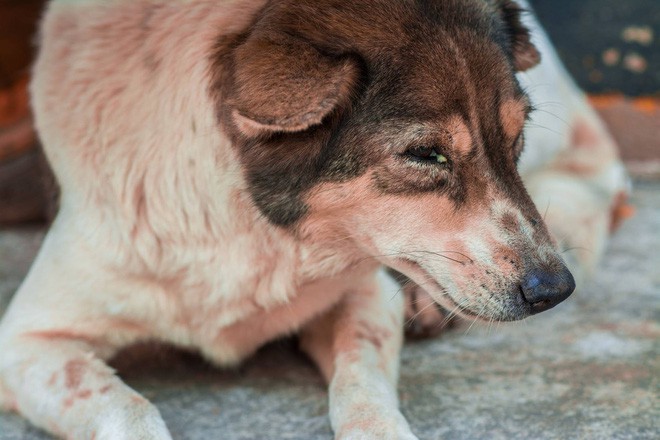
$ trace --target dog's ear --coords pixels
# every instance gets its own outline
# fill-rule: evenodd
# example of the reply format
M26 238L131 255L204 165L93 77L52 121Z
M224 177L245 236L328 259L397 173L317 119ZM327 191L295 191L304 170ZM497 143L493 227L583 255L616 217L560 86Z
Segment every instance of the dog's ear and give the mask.
M535 66L540 62L541 56L536 47L532 44L529 30L522 24L521 15L525 10L513 0L497 0L500 12L507 28L507 31L510 37L510 43L512 52L514 67L516 71L525 71Z
M276 40L261 37L249 39L236 49L234 56L232 85L228 102L231 107L231 116L234 124L242 134L251 137L277 132L298 132L320 123L324 118L337 109L348 104L359 80L359 66L351 57L334 57L323 54L307 43L287 37Z

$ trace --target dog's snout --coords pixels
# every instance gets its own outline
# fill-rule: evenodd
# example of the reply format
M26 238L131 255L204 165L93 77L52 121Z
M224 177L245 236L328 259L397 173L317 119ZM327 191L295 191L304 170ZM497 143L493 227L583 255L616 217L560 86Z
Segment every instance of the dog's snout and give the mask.
M530 304L532 309L532 313L539 313L547 310L555 306L563 301L571 295L575 288L575 282L573 276L565 266L560 271L549 271L536 269L528 272L520 284L520 287L524 300Z

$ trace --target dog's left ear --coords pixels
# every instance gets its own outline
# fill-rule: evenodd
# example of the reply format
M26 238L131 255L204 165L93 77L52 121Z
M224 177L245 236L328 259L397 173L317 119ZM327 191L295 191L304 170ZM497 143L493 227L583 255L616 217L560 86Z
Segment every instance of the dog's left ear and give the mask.
M525 71L535 66L540 62L541 56L536 47L532 44L529 30L521 23L521 15L525 10L513 0L497 0L497 4L508 31L510 39L514 67L516 71Z

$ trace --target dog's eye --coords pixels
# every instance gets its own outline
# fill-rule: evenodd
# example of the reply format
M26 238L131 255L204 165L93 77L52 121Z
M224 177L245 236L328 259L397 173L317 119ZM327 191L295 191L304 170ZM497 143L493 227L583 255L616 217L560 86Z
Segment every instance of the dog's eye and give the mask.
M448 163L447 157L439 152L437 147L427 146L416 146L411 148L406 151L405 155L411 160L422 162L435 163L440 164L444 164Z

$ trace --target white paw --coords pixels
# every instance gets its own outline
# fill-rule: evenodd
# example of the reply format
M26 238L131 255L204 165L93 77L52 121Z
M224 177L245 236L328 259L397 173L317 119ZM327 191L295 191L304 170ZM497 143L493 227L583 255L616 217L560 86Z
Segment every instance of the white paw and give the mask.
M408 424L402 414L398 411L382 411L374 412L369 411L355 411L359 416L345 422L341 424L341 428L337 430L335 438L338 440L418 440L418 438L412 433Z
M368 429L358 429L360 428L341 432L335 436L336 440L420 440L408 429L402 429L390 431L385 429L376 429L372 430Z
M95 439L100 440L171 440L171 436L157 409L145 400L137 397L130 407L112 409L107 414L103 414L99 427L95 434Z

